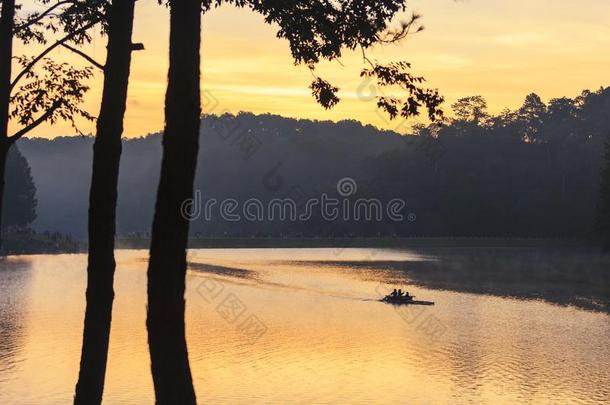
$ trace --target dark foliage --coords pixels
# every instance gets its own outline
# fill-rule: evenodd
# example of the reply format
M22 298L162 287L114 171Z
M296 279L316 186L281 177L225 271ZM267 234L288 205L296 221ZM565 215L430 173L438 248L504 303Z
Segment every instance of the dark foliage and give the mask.
M36 11L22 15L17 13L15 20L14 35L25 44L33 43L48 44L49 33L67 33L70 37L69 42L78 45L90 42L92 38L89 29L91 23L99 23L104 34L107 30L108 22L106 15L111 3L106 0L38 0L38 4L45 7L40 11ZM18 11L21 6L17 5Z
M479 97L464 98L454 105L456 118L440 128L434 126L417 128L413 138L406 138L404 147L369 162L370 172L369 187L362 189L372 195L397 194L406 199L418 219L411 227L389 226L397 234L436 236L518 236L541 237L586 237L592 235L597 202L599 173L605 135L610 128L610 88L593 92L586 91L574 100L564 98L551 100L547 106L535 95L528 95L523 106L516 111L506 111L496 117L486 114L484 100Z
M437 90L425 89L418 86L426 80L422 77L413 76L409 71L411 64L404 62L395 62L387 65L371 64L372 68L366 68L362 71L361 77L376 78L379 88L383 88L396 86L407 91L407 100L402 100L396 97L386 96L380 96L378 99L378 107L386 112L393 119L400 115L402 118L408 118L419 115L420 108L426 108L428 112L428 118L432 121L436 121L443 118L443 113L440 107L444 100Z
M339 90L339 88L333 86L328 82L318 77L310 86L311 91L312 89L312 94L318 103L328 110L338 104L340 100L336 95Z
M18 148L14 146L8 154L6 170L6 191L3 202L4 206L2 222L3 230L15 228L24 228L36 219L36 208L37 204L36 195L36 188L32 178L30 167L27 161L20 152Z
M405 118L418 115L421 108L426 109L431 120L442 119L442 112L440 106L444 100L437 90L421 87L425 79L410 74L411 66L408 62L391 63L386 65L369 59L366 52L376 45L385 45L398 43L409 35L423 30L423 26L419 25L420 15L414 14L406 21L393 26L393 21L397 14L406 10L407 2L403 0L384 0L380 1L360 0L339 0L335 1L317 0L290 1L274 0L205 0L202 4L204 11L226 4L232 4L239 7L247 7L264 16L266 23L280 26L276 37L288 40L294 63L298 65L306 65L315 77L310 87L317 102L327 109L335 106L340 100L337 94L340 89L315 74L315 66L323 61L331 61L340 59L345 51L361 50L365 67L361 72L361 76L375 78L381 91L385 88L395 90L400 96L378 95L378 106L393 119L400 115Z
M42 61L40 69L28 71L25 77L29 80L18 88L11 97L10 102L12 109L10 113L10 118L15 119L26 128L42 120L54 123L59 120L70 122L74 128L78 131L75 120L79 117L92 121L94 117L86 111L80 107L85 94L90 89L85 83L92 76L93 72L91 68L77 69L66 63L58 63L45 57ZM24 68L32 62L32 58L22 57L16 57L18 64Z

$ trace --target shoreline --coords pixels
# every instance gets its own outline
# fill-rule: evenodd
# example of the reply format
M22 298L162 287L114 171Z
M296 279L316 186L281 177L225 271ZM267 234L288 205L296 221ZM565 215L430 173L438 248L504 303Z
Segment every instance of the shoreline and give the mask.
M365 248L486 248L587 248L596 249L600 247L593 241L586 239L502 238L449 238L387 237L369 238L363 237L347 238L307 238L189 238L189 249L222 248ZM150 242L146 239L139 239L119 238L116 243L117 249L148 249Z
M445 237L372 237L312 238L308 237L300 238L239 238L224 237L220 238L189 238L188 249L251 249L256 248L265 249L300 248L357 248L400 249L435 248L487 248L500 249L505 248L572 249L597 251L604 254L599 244L595 240L582 238L564 239L538 238L521 238L457 237L453 238ZM59 243L39 243L35 240L31 241L21 240L17 246L7 240L2 255L7 256L45 254L87 254L87 242L73 241L69 244ZM115 250L147 250L150 245L150 240L146 238L117 238Z

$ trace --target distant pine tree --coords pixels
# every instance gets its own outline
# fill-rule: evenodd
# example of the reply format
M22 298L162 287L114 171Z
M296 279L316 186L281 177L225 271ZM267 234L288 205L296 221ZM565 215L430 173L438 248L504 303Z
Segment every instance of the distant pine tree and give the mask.
M36 189L33 181L29 164L17 147L13 147L8 154L6 165L6 191L4 194L4 209L2 212L2 229L6 229L12 227L23 227L33 222L36 217Z
M598 211L597 227L599 235L603 242L605 250L610 250L610 133L605 145L605 162L601 173L600 196L600 201Z

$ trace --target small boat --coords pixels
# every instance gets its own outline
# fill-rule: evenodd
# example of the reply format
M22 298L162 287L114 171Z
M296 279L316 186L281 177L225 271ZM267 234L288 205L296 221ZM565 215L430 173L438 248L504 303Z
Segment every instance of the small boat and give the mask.
M434 302L428 301L419 301L414 299L415 297L410 295L408 296L395 296L390 294L381 299L382 302L398 305L406 304L415 305L434 305Z

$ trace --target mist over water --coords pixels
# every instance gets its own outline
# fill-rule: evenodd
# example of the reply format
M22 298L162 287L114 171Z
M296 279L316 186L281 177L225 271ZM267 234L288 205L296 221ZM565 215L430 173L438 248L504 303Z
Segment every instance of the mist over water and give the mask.
M197 398L203 403L507 403L573 403L594 404L610 402L610 347L610 317L607 312L581 309L571 305L559 305L543 298L529 299L463 290L439 289L425 277L447 258L435 250L319 249L220 249L190 251L187 281L187 338ZM0 404L25 403L71 403L78 371L86 276L86 255L41 256L5 258L0 269L0 285L5 292L0 299ZM147 252L141 251L119 251L105 403L150 403L154 401L145 325ZM436 301L433 307L401 309L376 301L387 286L401 286L420 299ZM259 328L243 327L247 319L257 319Z

